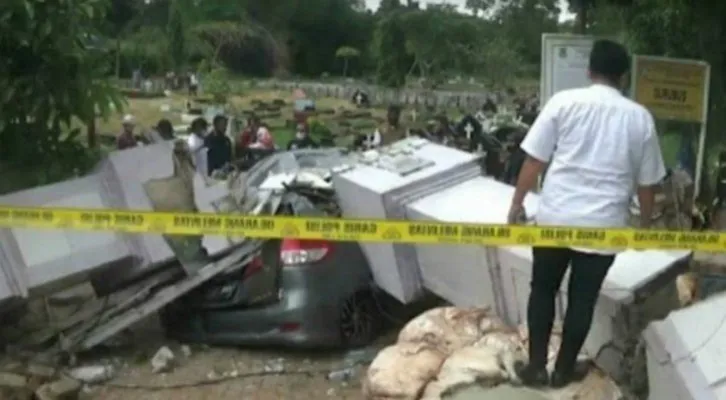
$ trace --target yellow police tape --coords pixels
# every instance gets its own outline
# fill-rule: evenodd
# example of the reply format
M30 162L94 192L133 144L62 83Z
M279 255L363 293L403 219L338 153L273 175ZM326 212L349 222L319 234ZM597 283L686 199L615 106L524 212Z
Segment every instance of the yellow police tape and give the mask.
M682 249L715 252L726 251L726 234L715 232L686 232L620 229L589 229L566 227L546 227L382 220L248 216L201 213L180 213L78 209L0 207L0 228L67 229L89 231L110 231L132 233L152 233L174 235L204 235L241 236L253 238L288 238L372 242L431 244L473 244L497 246L513 246L520 245L533 246L603 248L614 249Z

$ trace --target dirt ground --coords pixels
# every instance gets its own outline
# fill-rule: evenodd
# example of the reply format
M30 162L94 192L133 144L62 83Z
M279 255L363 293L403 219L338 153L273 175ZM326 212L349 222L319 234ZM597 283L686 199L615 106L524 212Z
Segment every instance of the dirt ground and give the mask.
M125 400L134 398L148 400L178 400L301 399L363 399L360 382L367 365L382 346L395 340L395 336L387 335L372 347L349 351L317 353L286 350L257 350L200 346L188 346L164 340L157 323L151 321L125 339L125 346L88 356L87 360L81 360L80 365L113 365L116 372L112 380L104 384L84 387L82 400ZM167 346L175 355L174 368L166 373L153 373L150 361L161 346Z
M84 394L85 399L123 400L133 398L142 398L146 400L192 400L217 399L221 400L256 399L262 400L273 399L319 399L329 397L339 399L363 399L360 388L360 376L364 371L363 367L354 368L357 374L348 381L334 382L327 379L328 371L345 366L345 362L339 357L319 357L291 356L283 352L253 352L241 350L217 349L207 349L192 353L188 358L181 355L180 365L168 374L152 374L149 362L139 362L134 365L123 366L118 376L110 383L123 385L128 384L142 386L142 389L127 389L110 386L88 387ZM265 376L245 377L245 374L279 370L283 369L282 373ZM173 389L157 389L168 385L183 385ZM204 384L211 381L216 383Z

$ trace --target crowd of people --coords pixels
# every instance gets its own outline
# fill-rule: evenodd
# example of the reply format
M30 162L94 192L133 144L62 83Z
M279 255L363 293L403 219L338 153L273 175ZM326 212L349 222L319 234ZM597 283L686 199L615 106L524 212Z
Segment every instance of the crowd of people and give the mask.
M353 140L353 149L366 150L384 146L409 136L419 136L432 141L471 151L484 151L487 170L511 184L516 177L523 157L516 156L520 139L513 141L496 137L502 131L491 122L504 106L502 102L490 97L474 115L468 115L455 124L444 114L435 117L419 128L409 128L402 121L402 108L397 105L390 105L387 110L385 121L376 129L371 132L358 134ZM273 151L311 148L332 145L325 140L317 141L312 137L306 118L297 118L294 137L282 146L278 145L270 127L255 115L249 116L241 132L234 132L226 115L216 115L210 124L205 118L199 117L192 121L187 130L186 142L196 169L205 176L210 176L227 165L242 160L252 162ZM134 135L136 122L133 116L127 114L122 121L122 129L117 138L117 150L123 150L153 142L175 139L174 128L169 120L161 119L148 135ZM195 95L199 87L198 77L192 73L180 74L169 72L165 78L165 86L172 91L188 87L190 98ZM538 102L536 96L515 97L509 106L521 120L532 121L537 112ZM473 135L461 133L471 127L462 128L470 120L475 122L477 134ZM135 71L135 81L141 81L141 71ZM504 136L512 136L507 131Z
M457 147L470 151L481 151L486 153L485 160L487 171L511 184L515 180L523 159L517 150L525 129L521 135L511 134L517 129L503 130L492 126L490 121L499 111L499 106L491 99L474 116L468 115L457 123L452 123L446 115L440 115L434 118L421 129L411 129L401 121L402 107L395 105L388 106L385 121L376 129L371 132L358 135L353 142L353 148L365 150L387 145L411 135L422 137L435 142ZM218 115L213 118L211 125L204 117L197 117L189 126L186 142L196 169L205 176L211 176L217 171L234 162L245 161L252 163L265 155L278 150L290 150L322 147L311 135L309 125L301 120L296 124L295 135L283 146L278 145L269 126L255 115L249 116L241 132L235 133L226 116ZM123 119L121 132L117 138L117 150L124 150L152 142L175 139L174 128L169 120L161 119L147 136L134 134L136 122L133 116L127 114ZM477 125L477 137L465 137L462 125L470 120ZM518 119L527 111L537 112L532 108L533 101L529 100L514 104L521 104L517 111ZM498 137L502 133L506 138Z
M203 175L208 176L237 160L243 160L280 149L268 125L262 122L259 117L252 115L247 120L244 128L238 135L228 135L230 127L229 120L225 115L219 114L213 118L211 126L205 118L199 117L193 120L188 129L189 134L185 140L196 169ZM132 115L125 115L121 121L122 129L116 140L117 150L125 150L157 141L172 140L176 138L173 126L169 120L163 119L156 124L149 135L139 135L135 134L136 120ZM297 123L295 135L286 145L285 149L289 150L319 147L318 143L310 137L309 129L307 123Z

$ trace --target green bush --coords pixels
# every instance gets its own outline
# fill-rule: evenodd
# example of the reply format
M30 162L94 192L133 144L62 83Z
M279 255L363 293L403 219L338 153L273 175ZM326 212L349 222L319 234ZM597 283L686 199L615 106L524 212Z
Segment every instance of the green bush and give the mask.
M229 75L225 69L221 67L211 68L209 73L203 76L203 88L204 92L212 97L217 104L226 104L229 95L231 91Z
M330 128L318 119L309 119L308 121L310 136L317 139L322 138L326 138L332 136L332 132Z

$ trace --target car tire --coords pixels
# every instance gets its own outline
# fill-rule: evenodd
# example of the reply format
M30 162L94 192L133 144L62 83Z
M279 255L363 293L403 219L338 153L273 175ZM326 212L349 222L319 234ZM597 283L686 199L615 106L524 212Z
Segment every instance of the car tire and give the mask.
M361 290L354 294L343 303L341 307L339 320L342 343L345 347L359 347L367 345L377 338L383 327L383 322L379 306L373 293L369 290Z

